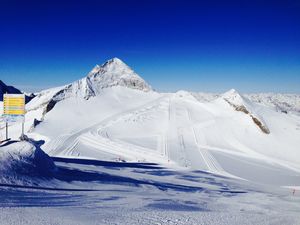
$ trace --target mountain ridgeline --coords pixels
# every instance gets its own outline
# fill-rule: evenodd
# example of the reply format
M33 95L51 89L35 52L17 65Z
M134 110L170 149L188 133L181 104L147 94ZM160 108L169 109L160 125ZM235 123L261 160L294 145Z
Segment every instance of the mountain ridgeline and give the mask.
M2 81L0 79L0 101L3 101L3 94L23 94L20 90L12 86L7 85ZM32 95L25 95L25 100L27 104L34 96L34 94L30 94Z

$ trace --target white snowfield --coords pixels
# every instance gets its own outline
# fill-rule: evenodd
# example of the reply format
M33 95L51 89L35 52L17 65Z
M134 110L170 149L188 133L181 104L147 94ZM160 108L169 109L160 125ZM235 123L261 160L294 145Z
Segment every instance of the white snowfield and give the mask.
M158 165L149 163L137 163L115 162L70 158L49 158L39 147L39 142L12 142L1 145L0 160L0 213L1 224L7 225L18 224L126 224L179 224L216 224L220 225L259 224L266 225L299 224L300 219L299 192L293 192L271 186L263 186L248 183L242 180L228 178L201 171L188 171L163 168Z
M202 170L217 174L239 178L256 182L286 186L300 185L298 177L300 170L300 117L294 113L285 113L276 110L269 105L257 104L233 89L220 96L214 95L209 99L204 100L186 91L180 91L176 93L158 93L153 91L149 85L124 63L120 59L114 58L101 66L97 66L84 78L69 85L42 91L31 101L26 106L27 110L25 128L30 137L47 142L41 147L45 152L52 156L95 159L115 161L150 162L161 164L168 167L191 170ZM20 124L9 126L10 135L15 139L19 136ZM0 134L4 135L4 129Z

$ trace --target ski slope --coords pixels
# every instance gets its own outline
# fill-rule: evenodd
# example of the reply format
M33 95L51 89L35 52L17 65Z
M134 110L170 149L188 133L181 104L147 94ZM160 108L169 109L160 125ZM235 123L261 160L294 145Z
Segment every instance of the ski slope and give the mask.
M26 105L26 113L25 131L30 138L43 141L42 149L51 156L70 158L92 159L114 161L146 162L157 163L166 167L182 170L199 170L225 176L257 182L282 186L299 186L300 160L300 153L298 149L300 145L300 118L298 114L281 112L268 105L259 104L255 103L235 90L231 90L221 95L200 98L186 91L179 91L175 93L160 93L153 91L151 87L129 67L119 59L115 58L100 66L96 66L86 77L67 85L42 91ZM9 134L11 138L16 139L20 136L20 124L9 124Z
M33 137L42 139L46 141L42 148L50 155L62 157L96 159L113 161L154 162L172 168L183 170L199 170L236 178L265 183L274 184L281 186L300 185L298 177L299 173L299 153L296 148L299 144L298 116L292 115L287 115L250 102L237 102L245 105L250 113L248 114L238 111L222 97L206 103L200 102L187 92L167 93L145 92L124 87L114 87L103 90L99 95L88 100L72 97L57 103L54 109L46 114L43 122L36 127L29 135ZM270 128L270 134L264 134L251 118L253 114ZM243 159L250 165L261 165L261 167L245 167L245 170L239 170L235 168ZM286 127L288 133L281 133L282 126ZM257 180L254 175L259 171ZM278 174L280 169L285 172Z

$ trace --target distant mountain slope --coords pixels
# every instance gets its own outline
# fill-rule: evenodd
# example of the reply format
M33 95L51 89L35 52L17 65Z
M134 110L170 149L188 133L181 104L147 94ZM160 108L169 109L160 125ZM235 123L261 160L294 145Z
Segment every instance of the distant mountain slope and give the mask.
M251 101L268 106L274 107L277 111L285 112L286 113L290 111L294 111L300 113L300 94L291 94L271 93L258 93L254 94L245 94L245 96L249 98Z
M274 108L277 111L285 113L291 112L295 112L300 113L300 94L293 94L271 93L251 93L249 94L241 94L248 99L252 102L260 104L266 106ZM193 93L192 94L195 98L201 102L208 102L216 99L222 95L218 93L191 92Z
M12 94L22 94L22 92L18 89L12 86L9 86L4 83L4 82L0 80L0 101L3 101L3 94L7 94L5 93Z
M22 94L22 92L18 89L12 86L10 86L6 85L3 81L0 80L0 101L3 101L3 94ZM34 96L33 95L27 96L29 95L25 95L26 103L30 101Z

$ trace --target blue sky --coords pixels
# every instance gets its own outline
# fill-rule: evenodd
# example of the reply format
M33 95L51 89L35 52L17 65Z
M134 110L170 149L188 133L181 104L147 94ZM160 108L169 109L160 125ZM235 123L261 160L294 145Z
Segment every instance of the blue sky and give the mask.
M188 1L149 0L139 1L98 1L94 0L76 1L55 1L29 1L1 0L0 5L0 79L7 83L29 91L34 91L68 83L85 76L95 64L101 64L114 56L123 60L156 89L162 91L175 91L181 89L196 91L222 92L234 88L242 92L287 92L300 93L300 1L261 1Z

